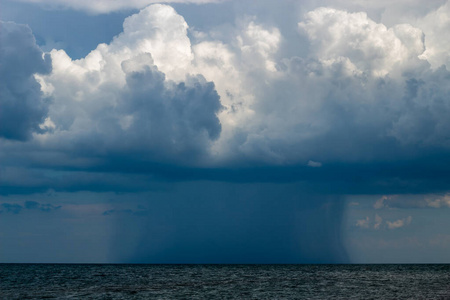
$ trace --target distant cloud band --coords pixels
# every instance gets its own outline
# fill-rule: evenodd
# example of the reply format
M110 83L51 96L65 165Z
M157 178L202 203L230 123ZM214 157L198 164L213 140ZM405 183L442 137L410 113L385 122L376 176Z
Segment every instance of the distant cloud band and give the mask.
M215 3L226 1L227 0L165 0L161 1L155 0L113 0L115 1L105 0L92 1L86 0L21 0L19 1L38 4L55 9L64 9L68 8L78 10L86 11L92 13L98 14L130 9L140 9L155 3L190 3L194 4Z

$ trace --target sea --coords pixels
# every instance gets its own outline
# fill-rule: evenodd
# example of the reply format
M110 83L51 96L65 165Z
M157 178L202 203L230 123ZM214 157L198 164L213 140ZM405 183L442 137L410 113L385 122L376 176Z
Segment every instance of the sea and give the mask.
M135 264L131 265L117 264L0 264L0 299L450 299L450 265L155 265Z

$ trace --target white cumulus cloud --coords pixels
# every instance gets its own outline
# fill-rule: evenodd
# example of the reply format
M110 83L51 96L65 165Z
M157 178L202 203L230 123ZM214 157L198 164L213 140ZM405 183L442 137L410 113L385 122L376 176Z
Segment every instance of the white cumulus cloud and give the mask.
M368 216L364 219L357 220L356 224L354 224L358 227L363 228L369 228L370 219Z
M412 220L412 218L413 217L409 216L406 218L397 220L392 222L388 221L386 223L389 229L395 229L400 228L406 226L410 224Z
M124 31L109 44L101 44L84 58L74 61L62 50L52 50L51 55L53 62L53 72L49 75L39 77L46 85L53 87L51 95L54 101L49 113L54 129L50 137L46 136L46 143L61 145L67 143L76 145L89 151L118 155L131 151L155 158L174 157L189 153L194 161L197 154L206 153L212 141L220 137L221 125L216 115L222 108L219 97L212 82L207 82L203 76L189 73L193 57L190 41L187 35L187 25L183 18L171 7L162 5L153 5L126 19L124 23Z

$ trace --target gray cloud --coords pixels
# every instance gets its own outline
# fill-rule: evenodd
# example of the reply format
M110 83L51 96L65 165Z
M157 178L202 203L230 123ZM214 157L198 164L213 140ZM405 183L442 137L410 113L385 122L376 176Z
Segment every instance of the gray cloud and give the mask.
M44 132L39 126L44 121L48 110L49 100L44 98L39 84L32 74L38 73L45 74L51 72L51 60L49 55L45 55L42 51L36 44L33 34L28 26L16 24L12 22L0 22L0 76L2 79L0 83L0 117L1 121L0 130L0 137L15 140L26 140L30 138L32 132Z
M217 139L221 131L221 124L216 115L221 108L219 97L212 82L208 82L201 76L188 76L185 82L177 83L165 80L165 76L153 65L145 65L141 71L132 71L130 65L137 60L142 60L144 57L137 57L132 60L124 61L122 65L125 71L127 85L122 104L119 108L122 114L129 118L131 124L125 124L126 139L132 140L127 144L138 145L145 149L151 149L155 152L174 157L187 154L193 159L199 151L204 154L209 142ZM151 60L150 55L144 55L146 60Z
M0 210L0 213L4 212L9 213L16 214L20 213L23 208L21 205L17 204L5 203L3 203L1 204L2 210Z
M55 206L51 204L42 204L38 202L34 201L25 201L22 205L15 203L2 203L0 206L0 213L4 212L7 213L18 214L22 212L24 210L35 210L43 212L49 212L57 210L61 208L63 206Z
M27 201L23 204L26 209L43 211L44 212L48 212L60 209L63 206L55 206L51 204L42 204L38 202L34 201Z

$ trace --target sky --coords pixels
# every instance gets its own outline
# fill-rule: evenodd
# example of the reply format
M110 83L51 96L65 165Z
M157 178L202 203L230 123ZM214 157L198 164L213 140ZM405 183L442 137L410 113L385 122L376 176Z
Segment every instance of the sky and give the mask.
M2 0L0 16L0 262L85 263L450 263L450 71L450 43L447 38L450 27L450 2L443 0L364 1L360 0L280 1L182 0L160 3L150 0L116 1Z

